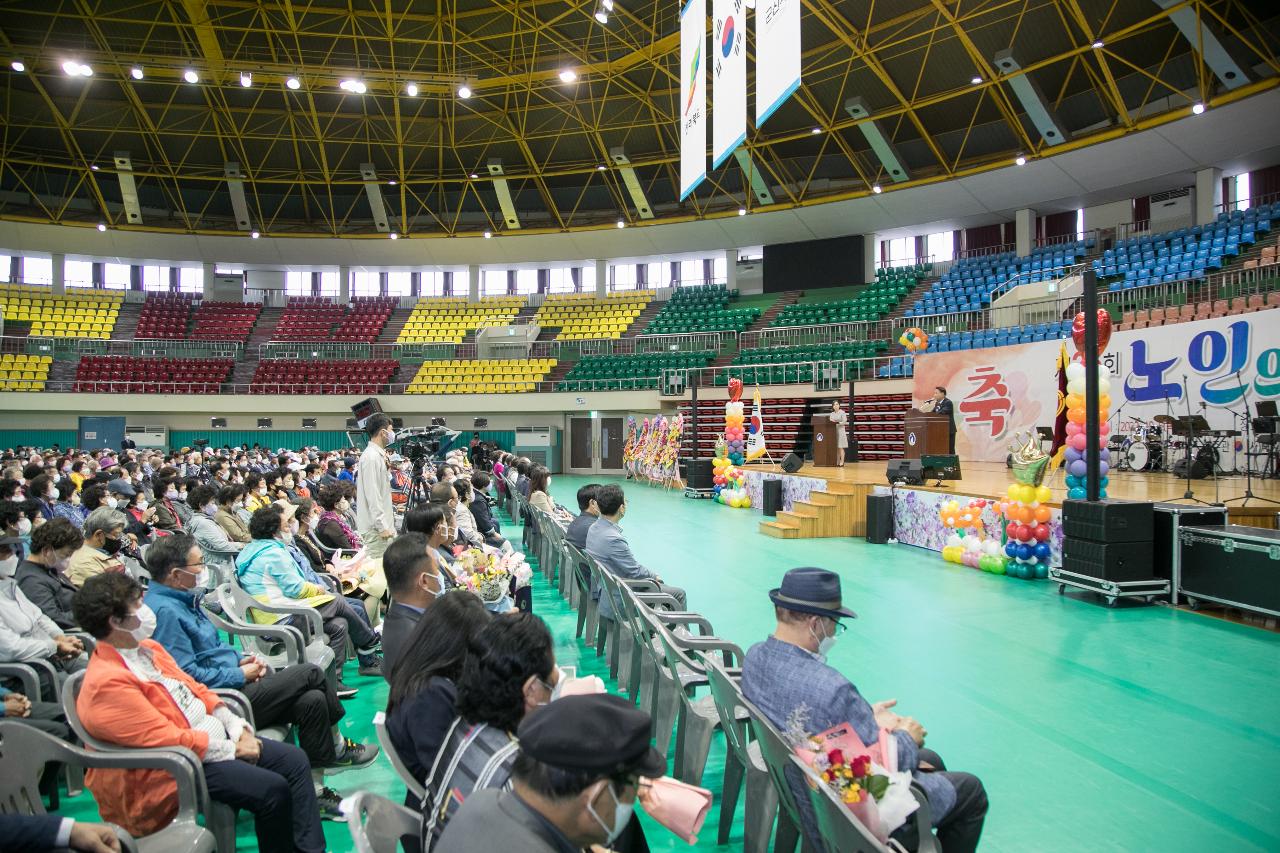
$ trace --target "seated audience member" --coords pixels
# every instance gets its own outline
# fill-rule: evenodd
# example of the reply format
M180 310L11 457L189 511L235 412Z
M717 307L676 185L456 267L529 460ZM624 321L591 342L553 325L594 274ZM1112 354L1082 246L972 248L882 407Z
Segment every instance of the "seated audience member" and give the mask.
M16 575L17 584L32 603L61 628L68 629L75 627L74 617L71 612L71 601L76 587L65 572L70 558L85 542L81 534L67 519L57 518L34 530L27 558L18 567Z
M155 489L155 518L154 525L157 529L169 532L180 532L185 529L185 525L177 510L177 504L181 502L178 478L176 470L170 469L171 473L167 473L157 481Z
M315 572L329 577L336 588L341 591L357 611L363 610L371 627L381 622L381 608L387 597L387 587L380 560L363 560L359 568L341 572L337 566L338 561L324 555L312 539L312 532L319 519L319 508L311 498L302 498L296 505L295 517L298 521L298 529L291 545L301 553Z
M25 516L20 507L20 503L0 496L0 537L8 538L13 540L12 550L21 558L27 553L26 542L29 538L32 527L30 519Z
M427 546L436 558L437 567L445 577L447 585L451 587L456 585L457 579L454 567L455 563L454 555L450 549L451 537L446 508L438 505L428 505L414 508L405 514L403 524L403 531L421 533L427 537Z
M659 576L641 564L634 556L618 525L626 513L626 502L622 488L614 483L600 487L595 498L600 514L599 518L589 527L585 542L586 553L595 559L603 569L620 578L629 579L650 579L658 583L661 591L671 595L680 603L682 610L686 602L686 590L665 584ZM613 620L619 603L610 596L599 595L599 614L601 618Z
M532 463L527 458L521 457L516 462L516 470L517 474L515 483L516 491L527 500L529 496L530 490L529 472L532 467Z
M281 605L302 605L315 608L321 616L330 647L334 652L338 673L346 657L346 646L349 635L359 657L376 662L377 636L346 599L318 583L308 580L286 544L293 534L285 515L277 505L257 510L250 521L251 541L236 558L236 569L241 586L252 596L265 603ZM279 614L254 610L254 618L259 623L274 623L284 618ZM355 690L338 681L338 695L344 698L355 695ZM361 664L370 671L361 674L380 674L380 670L370 664ZM289 616L286 621L291 624L301 616Z
M388 736L405 766L415 779L423 780L427 778L446 734L456 717L456 686L470 648L492 617L478 597L467 591L455 591L442 596L416 623L391 671L386 723ZM406 797L406 804L418 809L421 804Z
M544 465L534 465L530 472L529 505L546 513L564 524L569 523L572 517L565 511L557 506L554 500L549 493L551 478L549 470Z
M43 660L52 663L59 674L77 671L84 668L87 662L83 656L84 646L80 639L65 634L62 629L29 600L18 585L15 576L19 560L14 550L15 541L10 537L0 538L0 663L19 663ZM39 668L42 695L54 696L54 688L45 669Z
M356 466L358 461L356 457L348 456L343 459L341 468L337 476L339 480L354 483L355 479Z
M129 518L125 530L140 544L148 544L154 536L155 528L153 524L156 514L156 509L146 498L144 493L127 484L117 485L122 482L118 480L109 484L109 489L117 498L117 507Z
M456 500L454 509L460 536L472 547L479 547L487 543L484 535L479 531L477 522L470 508L473 490L471 483L467 478L458 478L452 484Z
M576 497L580 512L567 527L565 534L565 539L580 549L585 549L587 533L600 514L596 498L601 484L590 483L579 488Z
M779 730L787 731L798 709L804 709L808 719L800 721L807 733L815 734L842 723L850 723L863 744L876 744L881 729L891 730L896 741L899 768L909 768L928 796L932 817L944 853L966 853L977 848L987 809L987 798L982 783L973 774L949 772L936 752L923 748L926 731L916 720L892 713L893 699L870 705L851 682L824 660L844 626L839 620L857 615L842 605L839 575L819 568L797 568L785 573L781 586L768 593L775 607L777 630L768 639L751 647L744 659L741 683L744 694ZM798 787L796 797L807 839L820 838L808 797ZM913 823L898 832L914 835ZM792 784L803 787L804 781L796 776Z
M259 509L264 508L273 501L268 494L268 487L261 473L251 473L245 477L245 485L247 492L245 503L245 510L251 515Z
M519 749L512 766L510 791L491 787L473 792L455 814L434 850L438 853L481 853L492 850L519 850L531 853L558 853L612 846L631 822L642 779L665 776L666 760L651 745L650 716L618 695L567 696L528 714L518 727Z
M205 562L211 569L215 576L211 582L214 586L227 580L235 573L235 558L246 544L231 539L215 519L218 508L216 500L217 489L210 485L199 485L189 492L188 503L194 511L186 530L193 538L203 553Z
M456 703L458 717L452 722L424 784L427 790L423 802L422 847L429 852L460 804L476 789L506 786L518 744L514 734L525 714L554 698L561 671L556 665L551 635L543 620L527 612L518 612L495 617L477 636L458 681Z
M484 538L485 542L495 547L501 547L509 541L501 535L500 523L493 513L493 509L489 502L488 490L493 479L483 471L476 471L471 475L472 495L469 507L477 530Z
M55 517L67 518L77 530L82 529L89 510L83 505L81 494L70 479L64 478L57 482L58 499L53 508Z
M125 572L125 567L118 555L123 547L126 527L128 520L123 513L107 504L93 509L86 518L83 531L84 543L69 559L66 573L73 584L80 587L89 577L106 572ZM93 491L91 487L86 489L86 493Z
M33 701L26 695L12 691L0 684L0 720L7 720L29 725L62 740L72 742L71 731L66 722L64 711L60 703L48 701Z
M185 673L159 643L151 639L155 616L143 602L143 590L133 579L121 574L105 574L89 579L77 594L74 603L77 620L98 641L77 700L77 711L86 730L94 737L126 748L187 747L201 760L209 798L254 814L258 848L262 851L325 851L325 845L310 766L301 748L257 737L248 722L228 709L219 696ZM92 769L85 776L105 820L119 824L135 836L149 834L165 826L176 813L177 788L166 772L155 770Z
M445 589L445 580L437 569L434 554L428 550L428 538L420 533L408 532L396 537L383 555L382 566L391 600L382 628L383 675L389 682L391 671L400 655L406 641L424 612L431 607Z
M5 839L5 850L11 853L41 853L41 851L70 850L80 853L118 853L122 847L114 829L106 824L85 822L54 814L0 813L0 837Z
M251 539L247 524L241 517L239 510L243 509L246 492L244 485L230 485L219 488L217 495L218 509L214 516L214 520L223 530L227 537L233 541L247 544Z
M46 522L54 517L53 504L56 500L56 490L53 478L38 469L41 473L37 473L28 481L27 493L28 497L35 501L42 517Z
M198 545L191 535L180 534L157 541L147 553L152 579L143 600L155 616L153 640L161 644L184 672L210 689L230 688L242 691L252 704L257 727L291 724L297 727L297 740L314 768L365 766L373 760L379 749L342 737L337 726L345 711L321 668L307 662L272 671L256 656L242 654L223 640L200 606L210 579ZM337 805L322 798L322 808L329 814Z
M335 483L331 485L326 485L320 488L316 500L323 510L319 523L315 528L315 535L326 548L337 550L358 550L363 544L358 534L349 524L344 514L350 510L352 497L354 490L349 484Z

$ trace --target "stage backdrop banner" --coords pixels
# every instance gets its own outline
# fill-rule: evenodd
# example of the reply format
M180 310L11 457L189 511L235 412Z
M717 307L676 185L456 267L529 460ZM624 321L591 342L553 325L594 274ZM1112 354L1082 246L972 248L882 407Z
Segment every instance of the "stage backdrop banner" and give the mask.
M798 89L801 81L801 0L760 0L755 11L756 101L756 128L760 127L787 98Z
M712 169L718 168L746 138L746 19L745 0L713 0L712 58L714 111L712 117Z
M681 13L681 106L680 129L681 151L680 164L681 202L706 178L706 71L705 54L706 32L706 0L688 0Z
M1251 407L1260 400L1280 400L1280 308L1259 312L1115 333L1103 358L1104 370L1111 374L1111 407L1114 431L1125 432L1134 419L1149 422L1157 415L1172 415L1203 414L1214 430L1243 429L1239 416L1246 398ZM917 403L929 398L937 385L945 387L956 408L957 435L956 450L962 461L1005 461L1012 434L1052 424L1057 408L1056 358L1059 340L1028 344L915 356L914 386ZM1074 353L1074 344L1067 340L1068 353Z

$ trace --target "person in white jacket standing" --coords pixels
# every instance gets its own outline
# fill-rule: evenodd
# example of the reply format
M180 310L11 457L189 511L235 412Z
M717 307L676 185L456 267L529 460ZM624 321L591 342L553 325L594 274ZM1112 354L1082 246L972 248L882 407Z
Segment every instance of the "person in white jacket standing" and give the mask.
M357 505L356 510L357 531L370 558L380 558L396 534L387 452L386 447L395 442L395 435L391 420L387 415L379 413L370 417L365 428L371 440L360 456L356 488Z

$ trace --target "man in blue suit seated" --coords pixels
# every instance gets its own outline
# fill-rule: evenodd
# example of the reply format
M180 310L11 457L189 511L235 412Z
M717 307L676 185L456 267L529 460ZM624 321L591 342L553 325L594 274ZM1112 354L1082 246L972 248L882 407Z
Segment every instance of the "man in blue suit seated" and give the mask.
M672 595L684 610L687 595L684 589L665 584L659 576L636 559L619 525L626 512L626 502L622 488L614 483L600 487L595 498L600 516L588 529L585 541L585 552L598 562L601 568L622 579L648 579L656 582L661 592ZM609 596L599 595L599 615L601 619L614 620L616 611L621 605L621 599L614 600ZM593 590L593 597L599 594L599 590Z
M120 843L112 828L104 824L83 822L55 815L0 814L0 838L4 838L3 849L9 853L36 853L40 851L63 850L67 849L89 853L106 853L121 850Z
M766 641L753 645L744 658L741 682L744 695L784 734L798 722L808 735L816 734L848 721L864 745L876 744L881 729L890 730L896 739L899 769L909 768L928 797L931 814L944 853L965 853L976 850L988 805L985 789L976 775L948 771L938 754L923 747L926 731L916 720L893 713L894 699L870 705L847 678L825 662L827 654L846 626L838 620L857 617L855 613L842 605L840 579L835 573L817 568L796 568L787 572L780 587L768 593L775 606L777 629ZM816 820L801 778L793 780L805 836L816 842L819 838ZM893 836L914 850L914 824L910 821Z

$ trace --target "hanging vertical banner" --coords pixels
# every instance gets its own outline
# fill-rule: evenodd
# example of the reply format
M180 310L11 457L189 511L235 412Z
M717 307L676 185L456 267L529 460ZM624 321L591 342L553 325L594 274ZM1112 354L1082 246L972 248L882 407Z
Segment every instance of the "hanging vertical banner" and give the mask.
M801 80L801 0L761 0L755 11L756 103L756 128L760 127L779 106L799 87Z
M746 138L746 52L745 48L746 28L745 0L713 0L712 61L714 88L714 103L712 139L713 169L718 168Z
M681 143L680 176L681 187L680 200L684 200L706 178L706 72L705 53L706 31L706 0L688 0L681 13L681 59L680 134Z

